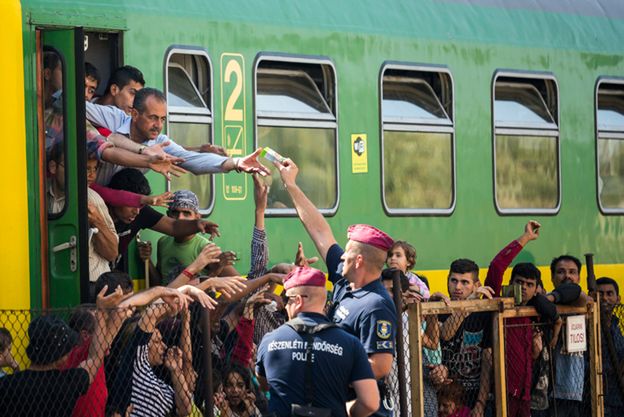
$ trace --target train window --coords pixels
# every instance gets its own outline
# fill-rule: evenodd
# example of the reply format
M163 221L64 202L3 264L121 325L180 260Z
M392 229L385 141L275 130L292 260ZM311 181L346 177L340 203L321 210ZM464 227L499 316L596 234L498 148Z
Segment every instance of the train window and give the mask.
M262 56L257 61L255 80L256 93L255 100L257 145L271 147L281 154L292 158L300 168L298 183L314 204L325 214L335 213L338 201L337 156L336 82L334 68L328 60L290 58ZM283 186L278 174L275 170L270 180L272 184L268 198L268 215L288 215L295 214L291 200Z
M48 180L47 185L46 201L49 219L61 216L66 207L65 200L67 177L65 169L66 144L64 139L65 135L65 124L64 119L65 109L63 93L63 83L65 76L64 72L63 57L56 49L44 45L43 58L43 69L42 73L44 118L45 130L45 144Z
M559 143L557 87L553 77L540 75L530 76L499 72L495 75L493 89L493 119L494 133L493 137L495 202L499 213L557 213L560 202Z
M384 67L381 74L382 160L382 196L385 209L388 214L395 215L418 214L450 214L454 207L455 194L454 183L454 137L452 79L448 70L431 67L420 67L390 64Z
M597 179L598 199L601 210L606 213L624 213L624 80L600 80L597 86L596 109L597 143L597 166L598 174Z
M212 116L212 101L211 66L209 58L205 51L195 49L169 48L166 58L167 67L165 83L168 105L168 135L181 145L190 150L201 151L209 147L212 142L213 121ZM210 212L214 203L213 178L209 175L185 175L178 178L172 178L170 185L170 190L189 189L198 196L202 214L206 214Z

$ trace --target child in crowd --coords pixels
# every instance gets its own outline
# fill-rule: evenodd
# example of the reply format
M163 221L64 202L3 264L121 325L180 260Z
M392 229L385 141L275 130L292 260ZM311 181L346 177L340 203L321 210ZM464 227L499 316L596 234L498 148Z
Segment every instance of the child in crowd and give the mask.
M250 370L245 368L237 367L233 367L224 372L223 385L224 395L217 396L216 407L219 408L221 417L259 417L261 414L255 403L256 397L251 383Z
M438 402L439 406L438 417L470 417L470 409L464 403L464 391L462 385L456 381L450 384L442 386L438 392Z
M431 294L427 286L416 274L411 271L415 265L416 259L416 250L412 245L405 241L395 241L388 253L388 255L386 263L389 268L396 268L402 271L407 277L411 285L416 285L418 288L418 298L427 300Z
M7 367L12 369L14 373L20 370L19 365L14 358L12 354L12 336L10 332L5 328L0 328L0 378L8 374L2 369Z

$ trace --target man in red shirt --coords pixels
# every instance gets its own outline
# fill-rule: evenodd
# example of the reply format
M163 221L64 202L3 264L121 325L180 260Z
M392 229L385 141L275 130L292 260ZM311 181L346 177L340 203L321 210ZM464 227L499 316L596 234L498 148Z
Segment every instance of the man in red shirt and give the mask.
M541 337L539 333L533 331L530 318L526 317L505 319L505 350L507 393L508 410L506 414L510 417L530 417L531 413L530 407L533 361L541 352L536 348L540 343L533 343L533 339ZM513 268L509 284L520 284L522 291L521 306L534 306L543 319L552 321L560 324L561 320L557 314L555 306L548 297L555 298L551 295L545 296L537 293L537 289L541 284L541 273L533 263L519 263ZM510 243L495 256L489 267L485 284L493 289L495 296L501 296L502 281L504 272L514 259L528 242L538 239L540 224L531 220L526 224L524 232L520 237Z

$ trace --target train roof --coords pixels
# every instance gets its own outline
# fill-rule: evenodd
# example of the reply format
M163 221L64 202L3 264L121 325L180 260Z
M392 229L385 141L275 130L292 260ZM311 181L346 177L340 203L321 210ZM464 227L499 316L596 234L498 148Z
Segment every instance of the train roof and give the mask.
M23 0L22 5L28 20L38 23L79 21L81 16L90 21L86 27L103 28L121 26L132 29L137 14L153 18L157 27L159 19L185 19L189 21L216 22L235 22L239 24L278 28L281 33L314 31L355 34L448 42L505 44L512 46L579 50L610 54L622 54L624 46L624 0L358 0L317 0L313 1L277 0L230 0L226 1L180 0L173 2L166 0L112 0L95 2L91 0Z

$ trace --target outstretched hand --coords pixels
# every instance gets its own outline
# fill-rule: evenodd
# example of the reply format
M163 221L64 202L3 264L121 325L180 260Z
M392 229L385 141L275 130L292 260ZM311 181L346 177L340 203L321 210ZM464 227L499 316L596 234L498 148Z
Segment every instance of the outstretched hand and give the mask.
M198 152L203 153L211 153L227 157L227 153L225 149L224 148L220 146L208 143L206 144L202 144L199 148Z
M296 184L296 179L299 170L296 164L290 159L286 158L283 162L274 162L274 164L279 170L281 178L284 184L287 188Z
M258 148L251 154L246 156L239 159L237 165L237 169L241 170L247 173L257 173L262 176L266 176L271 174L270 170L263 165L258 161L258 157L262 150L262 148Z
M214 290L222 293L227 296L231 297L235 295L240 292L244 291L247 287L245 283L247 281L245 278L238 276L231 277L216 277L210 278L210 285Z
M212 310L214 310L218 302L209 296L203 291L193 286L189 285L185 285L177 289L182 293L186 295L198 302L205 308Z
M231 251L224 251L219 254L217 261L213 263L207 268L209 272L208 273L209 276L219 276L223 271L226 267L234 265L238 258L235 252Z
M172 313L176 313L187 308L188 308L188 303L193 300L188 296L184 294L176 289L170 288L165 287L163 290L164 292L161 298L168 306L172 312Z
M312 264L318 261L318 257L307 258L304 253L304 250L301 242L299 242L298 247L295 258L295 265L301 267L308 267Z
M204 246L192 264L194 269L193 272L198 272L205 268L207 265L217 263L220 261L220 256L222 253L220 247L214 243L210 242Z
M182 174L188 173L185 169L177 165L170 159L151 159L148 163L148 167L154 171L159 173L164 176L167 180L171 180L171 175L178 177Z
M172 197L173 193L169 191L158 195L148 196L141 196L141 203L145 205L157 206L164 207L168 207L169 203L173 201Z
M218 224L209 221L203 220L197 220L198 227L200 231L200 232L208 234L210 234L210 240L212 240L216 237L220 236L220 234L218 228Z

